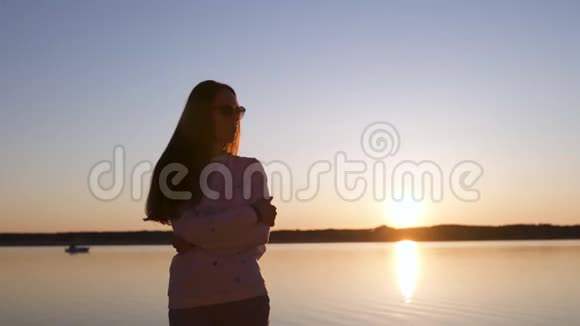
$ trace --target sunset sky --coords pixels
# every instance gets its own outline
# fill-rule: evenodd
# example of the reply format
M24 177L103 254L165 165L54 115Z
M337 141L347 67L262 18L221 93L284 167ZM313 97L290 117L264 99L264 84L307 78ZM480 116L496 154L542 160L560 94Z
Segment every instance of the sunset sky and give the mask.
M273 200L278 209L277 229L342 228L446 224L450 223L491 225L521 223L580 224L580 144L580 2L570 1L307 1L285 3L255 2L155 2L1 1L0 6L0 147L2 158L0 173L0 232L164 230L169 228L143 222L145 197L132 200L130 172L139 161L155 163L170 138L191 88L205 78L229 83L237 91L239 101L248 111L243 121L240 155L255 157L264 163L280 160L292 168L294 190L305 187L309 167L316 161L333 160L336 153L345 152L349 160L375 162L360 149L361 135L366 126L378 121L390 122L400 134L400 150L386 161L388 168L401 161L435 161L445 175L444 199L440 202L425 201L410 207L393 207L390 198L376 202L370 190L358 201L345 201L336 193L333 172L321 176L319 194L310 202ZM89 170L100 161L112 160L114 147L122 144L126 155L125 187L117 199L105 202L92 196L88 183ZM470 159L483 167L484 173L476 185L482 198L474 203L455 199L446 181L455 163ZM363 175L370 183L376 178L370 170Z

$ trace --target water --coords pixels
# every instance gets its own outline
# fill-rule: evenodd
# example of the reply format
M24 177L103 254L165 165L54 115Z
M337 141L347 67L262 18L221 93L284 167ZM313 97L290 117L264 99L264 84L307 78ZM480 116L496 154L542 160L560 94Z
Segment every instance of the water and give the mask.
M271 325L580 325L580 241L496 241L482 242L296 244L271 244L261 263L271 297ZM68 256L61 247L0 248L1 271L0 276L0 325L167 325L167 290L168 266L174 250L168 246L94 246L89 254Z

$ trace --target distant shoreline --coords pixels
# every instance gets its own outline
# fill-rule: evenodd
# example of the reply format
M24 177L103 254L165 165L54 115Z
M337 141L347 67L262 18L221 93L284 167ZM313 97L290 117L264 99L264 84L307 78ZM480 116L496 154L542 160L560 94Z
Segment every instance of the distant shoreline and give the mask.
M322 243L345 242L393 242L402 240L425 241L479 241L502 240L555 240L580 239L580 225L522 224L515 224L511 225L493 226L443 225L398 229L384 226L368 229L333 229L311 230L273 230L270 235L270 243ZM89 245L163 245L171 243L172 231L129 231L127 232L70 232L48 233L0 233L0 246L65 246L70 244Z

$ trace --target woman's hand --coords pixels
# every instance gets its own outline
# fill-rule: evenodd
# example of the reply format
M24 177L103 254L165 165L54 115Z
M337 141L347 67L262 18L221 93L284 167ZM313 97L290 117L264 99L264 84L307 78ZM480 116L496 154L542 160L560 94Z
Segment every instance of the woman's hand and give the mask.
M194 245L188 242L179 236L174 233L172 237L172 244L178 253L182 253L187 251L193 248L195 246Z
M271 201L273 197L269 197L268 199L260 198L251 205L257 210L258 216L258 221L265 224L270 226L274 226L277 213L276 210L276 206L272 205Z

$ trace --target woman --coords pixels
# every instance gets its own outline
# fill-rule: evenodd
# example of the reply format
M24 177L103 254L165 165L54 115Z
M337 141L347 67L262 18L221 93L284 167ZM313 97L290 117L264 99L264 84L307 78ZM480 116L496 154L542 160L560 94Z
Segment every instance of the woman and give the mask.
M246 110L238 104L235 92L230 86L210 80L199 83L191 92L175 131L170 141L155 167L146 206L147 219L171 225L174 231L173 244L177 251L171 262L168 293L169 301L169 326L196 325L268 325L270 302L267 290L257 261L264 253L270 227L274 225L276 210L269 196L263 166L254 158L237 156L240 134L240 121Z

